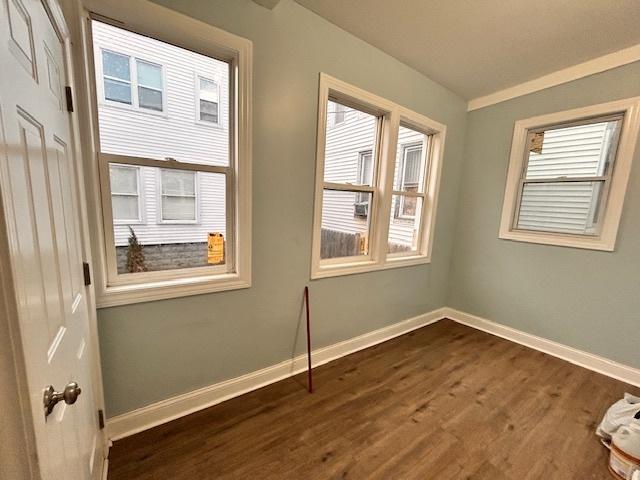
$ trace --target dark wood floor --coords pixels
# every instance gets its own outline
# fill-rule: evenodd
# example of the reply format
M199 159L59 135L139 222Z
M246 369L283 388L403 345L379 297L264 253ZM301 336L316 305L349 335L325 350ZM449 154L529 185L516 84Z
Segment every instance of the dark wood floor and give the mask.
M485 479L608 479L606 452L593 433L605 409L626 391L640 393L638 389L541 353L446 320L314 369L317 391L310 395L303 388L304 375L289 379L115 443L110 453L109 480L160 479Z

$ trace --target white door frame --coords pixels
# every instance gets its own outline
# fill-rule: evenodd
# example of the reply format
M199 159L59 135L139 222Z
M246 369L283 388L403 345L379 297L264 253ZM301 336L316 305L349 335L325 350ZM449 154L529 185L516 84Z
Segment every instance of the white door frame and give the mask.
M26 363L24 358L17 313L18 308L11 268L7 268L11 263L6 221L0 194L0 352L0 371L1 391L10 398L15 398L14 408L0 409L0 423L8 426L8 449L3 449L0 458L0 465L14 476L7 478L36 478L40 476L36 454L34 426L30 412L29 399L26 377ZM81 147L78 113L74 111L71 115L71 130L76 176L73 180L78 200L82 257L90 266L92 272L91 252ZM96 408L104 411L104 398L100 360L95 297L94 286L85 287L89 320L89 330L88 337L91 352L90 365ZM57 0L41 0L42 4L64 39L65 56L67 64L65 84L71 87L74 99L78 97L74 73L74 62L78 55L72 55L71 46L71 32L66 26L73 24L68 17L65 25L65 17ZM107 460L108 442L105 428L101 432L103 460ZM21 422L15 421L17 411L21 412ZM0 123L0 139L3 135L3 127ZM102 472L98 470L97 475L101 476Z

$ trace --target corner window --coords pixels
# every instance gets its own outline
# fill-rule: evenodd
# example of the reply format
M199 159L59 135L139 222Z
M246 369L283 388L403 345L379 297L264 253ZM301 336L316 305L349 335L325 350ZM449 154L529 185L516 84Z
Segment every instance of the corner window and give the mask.
M312 279L411 265L429 262L435 215L445 126L379 97L323 74L320 82L316 192L314 219ZM337 120L341 120L341 129L332 129Z
M102 210L96 216L102 219L102 241L95 241L104 257L97 276L98 306L106 306L246 287L250 281L250 147L249 90L251 43L245 40L190 20L165 15L164 10L149 6L169 27L174 21L182 24L176 31L193 31L193 35L172 36L172 28L167 29L167 42L144 34L144 24L139 33L92 18L87 40L94 47L96 92L103 95L103 102L97 102L95 152L97 163L93 172L100 189ZM199 119L219 125L216 129L204 128L193 120L193 72L194 68L217 81L198 76ZM163 112L166 92L172 93L171 104L176 106L171 115L149 116L146 111ZM122 3L109 17L126 16L127 5ZM108 107L116 103L131 106L128 112ZM209 42L205 45L199 40L204 37L217 39L222 43ZM188 72L165 77L164 68L174 72ZM221 109L232 113L223 119L219 114Z
M212 80L200 77L198 79L198 119L203 122L218 124L219 122L219 91L217 83Z
M149 110L163 112L163 77L162 66L157 64L133 57L127 54L102 48L102 71L103 81L102 86L104 100L108 103L126 105L144 110ZM119 48L125 48L121 45L116 43L112 47ZM100 33L100 26L97 31Z
M139 191L140 186L139 177L139 168L122 165L112 164L110 167L110 177L112 204L112 209L114 222L134 223L141 221Z
M503 209L500 237L507 239L604 250L613 250L630 164L637 134L638 122L629 112L637 107L633 102L623 101L534 118L516 123L507 187Z
M186 223L191 223L197 221L197 199L196 172L177 170L168 170L160 169L161 179L161 220L165 222Z

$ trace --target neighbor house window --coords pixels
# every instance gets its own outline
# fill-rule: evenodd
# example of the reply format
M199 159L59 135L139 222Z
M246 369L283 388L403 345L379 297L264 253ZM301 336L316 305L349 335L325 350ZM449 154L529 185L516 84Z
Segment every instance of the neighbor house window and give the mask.
M531 242L605 250L613 250L638 127L637 115L631 115L637 107L637 102L629 99L567 112L547 115L517 122L515 128L500 233L501 238Z
M445 126L379 97L322 74L320 88L316 190L313 241L312 277L316 278L424 263L429 262L433 230ZM350 120L340 129L328 128L336 123L336 111Z
M215 124L219 124L219 91L217 83L212 80L200 77L198 79L198 120Z
M167 42L93 19L86 38L93 45L96 91L101 101L88 103L97 121L96 153L97 167L89 170L100 186L101 206L112 205L95 213L102 221L103 240L95 240L96 250L104 256L96 276L98 307L246 287L250 285L250 96L251 42L187 18L177 17L153 5L147 19L140 19L140 28L154 31L158 22L166 26ZM198 120L217 124L219 128L202 131L188 114L193 108L193 76L176 74L165 78L165 69L174 72L190 72L196 67L214 78L216 82L197 76ZM124 2L108 11L111 18L134 17L135 8ZM171 101L176 110L170 115L150 116L142 111L161 112L165 110L167 89L176 94ZM117 104L131 106L127 112L109 107ZM226 121L218 115L220 111L229 111ZM219 92L233 92L233 98ZM202 37L212 40L203 44Z
M161 179L161 220L165 222L195 222L197 219L197 197L196 172L191 171L173 170L168 170L160 169Z
M345 122L346 118L347 107L339 103L331 103L330 105L333 109L333 125L337 125Z
M141 221L139 190L140 189L139 172L139 168L130 166L110 164L110 182L112 202L112 210L114 222L125 223L136 223Z
M423 148L421 143L417 145L403 146L401 152L401 158L398 159L399 177L399 182L397 190L408 192L418 192L420 181L422 162L422 154ZM396 217L413 219L416 215L417 197L412 197L400 196L396 205Z
M162 66L157 64L136 58L126 54L102 49L102 67L104 99L108 102L130 105L144 110L163 111L163 81Z

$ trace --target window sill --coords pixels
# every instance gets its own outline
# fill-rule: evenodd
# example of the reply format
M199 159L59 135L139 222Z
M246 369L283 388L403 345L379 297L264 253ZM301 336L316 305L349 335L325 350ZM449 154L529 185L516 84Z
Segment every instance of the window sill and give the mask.
M248 288L252 285L250 278L244 278L236 273L211 276L195 277L127 285L108 286L97 296L97 308L101 308L138 303L209 293Z
M379 271L425 264L429 264L431 260L427 255L408 255L407 256L387 257L386 263L380 263L371 261L367 262L358 262L326 265L326 264L312 269L311 280L326 278L356 274Z
M516 230L511 230L504 232L500 232L499 237L501 239L522 242L556 246L604 251L614 251L615 244L614 240L608 240L601 237L594 236L590 237L567 234L559 234L544 232L540 232Z

